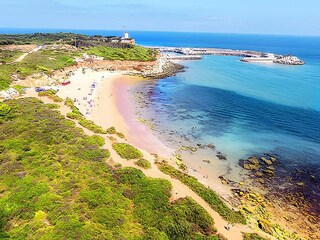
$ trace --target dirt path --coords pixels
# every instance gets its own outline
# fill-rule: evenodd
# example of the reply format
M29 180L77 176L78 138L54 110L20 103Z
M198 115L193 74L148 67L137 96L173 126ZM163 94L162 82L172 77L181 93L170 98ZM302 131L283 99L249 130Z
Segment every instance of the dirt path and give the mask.
M144 156L152 165L151 169L147 170L134 165L134 161L130 161L123 159L113 150L111 141L108 137L109 135L99 135L104 138L106 143L102 148L110 150L110 157L115 163L119 163L126 167L134 167L140 169L146 176L154 178L160 178L165 179L171 182L172 186L172 200L183 198L188 196L192 198L210 214L214 220L215 224L214 224L217 229L217 232L221 234L228 239L233 240L243 239L242 234L243 232L248 233L256 233L269 239L275 239L261 231L255 231L249 228L248 226L239 224L233 225L228 232L225 227L228 223L201 198L188 187L176 179L174 179L167 175L161 172L154 163L155 159L151 154L145 151L140 149ZM29 90L26 96L31 97L35 97L40 99L46 103L53 103L52 100L45 97L39 98L36 92ZM58 103L60 113L66 117L66 114L71 110L66 106L62 103ZM90 135L96 134L78 124L77 120L73 120L76 124L76 126L84 130L85 134ZM126 140L118 138L112 135L119 142L126 142Z
M20 62L28 55L34 52L36 52L40 50L43 46L38 46L29 52L25 53L19 57L19 58L14 61L14 63Z

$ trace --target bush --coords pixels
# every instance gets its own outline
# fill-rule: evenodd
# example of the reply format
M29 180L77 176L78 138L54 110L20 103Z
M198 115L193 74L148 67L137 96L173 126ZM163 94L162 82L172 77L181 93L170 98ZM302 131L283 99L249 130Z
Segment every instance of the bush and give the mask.
M0 103L0 116L5 116L9 114L12 108L6 104L4 103Z
M94 135L90 137L93 141L93 143L99 144L97 145L100 147L101 147L106 144L106 142L103 137L102 137L98 135Z
M82 117L83 118L80 118L78 122L79 122L80 125L95 133L102 134L106 134L107 132L100 126L96 125L93 121L89 120L86 119Z
M134 163L140 167L144 168L145 169L150 169L151 167L151 163L147 160L142 158L140 159Z
M267 239L262 237L255 233L245 233L244 235L243 233L244 240L267 240Z
M20 95L23 94L25 94L25 89L26 87L20 85L17 85L13 86L14 89L18 91Z
M232 211L220 198L215 192L202 184L195 178L188 175L178 170L171 166L166 163L161 163L157 166L162 172L170 176L179 180L185 184L202 198L216 211L220 214L223 218L232 223L237 223L246 224L246 220L244 216L240 212Z
M116 134L116 130L115 127L111 126L113 127L108 128L107 131L108 134Z
M57 96L56 94L57 92L51 89L52 90L43 91L38 93L38 96L43 97L41 96L45 96L47 97L55 102L63 102L63 99Z
M156 59L156 55L157 55L156 51L152 49L139 46L130 46L127 48L114 48L102 46L91 47L87 52L87 54L102 57L106 60L119 60L140 61L155 61Z
M73 112L70 112L65 115L68 117L68 118L78 120L82 118L82 116Z
M45 105L50 109L58 109L61 107L57 104L52 104L50 103Z
M116 143L112 144L113 149L123 158L126 159L137 159L143 157L141 151L130 145L126 143Z

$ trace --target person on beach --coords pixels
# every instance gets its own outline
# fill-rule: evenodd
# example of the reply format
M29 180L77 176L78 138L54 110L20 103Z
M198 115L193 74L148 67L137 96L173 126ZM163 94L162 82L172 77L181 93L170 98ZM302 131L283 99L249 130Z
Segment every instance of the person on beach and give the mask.
M230 230L232 225L231 224L229 221L228 224L225 226L226 230L230 231L228 230Z

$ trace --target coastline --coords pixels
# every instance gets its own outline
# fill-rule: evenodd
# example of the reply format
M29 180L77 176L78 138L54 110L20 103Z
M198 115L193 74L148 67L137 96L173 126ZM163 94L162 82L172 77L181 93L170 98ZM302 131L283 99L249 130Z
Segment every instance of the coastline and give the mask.
M60 97L64 99L68 97L72 99L76 99L76 105L86 118L93 121L98 125L106 129L110 127L115 127L119 133L123 133L127 141L134 146L151 154L155 154L161 158L166 159L172 166L177 167L175 155L177 150L172 146L165 145L155 134L146 123L141 122L134 109L138 106L134 99L131 99L130 90L135 84L144 81L141 77L124 75L121 71L111 73L108 71L95 71L87 68L85 75L82 73L81 69L77 69L70 78L71 84L66 86L62 86L57 94ZM191 154L186 155L182 153L184 159L183 163L188 167L188 174L197 178L200 182L216 191L219 195L227 201L232 195L231 189L228 185L223 185L218 177L224 174L228 167L215 156L216 163L223 164L219 167L214 172L210 172L206 165L208 163L194 161ZM92 91L91 85L96 82L96 88ZM93 101L89 110L89 101ZM214 162L210 164L214 167Z
M84 75L79 68L70 79L72 84L60 88L58 95L63 98L69 97L77 99L78 106L81 112L90 120L106 129L113 126L126 137L127 142L144 151L144 155L151 156L155 154L161 158L167 160L171 166L178 168L175 155L178 152L172 147L166 146L154 133L147 124L138 120L138 116L135 111L135 107L139 107L135 100L130 98L130 89L142 80L140 77L124 75L120 72L111 73L107 71L101 71L87 70ZM198 179L198 181L212 189L220 195L226 202L235 206L239 205L234 198L234 193L232 190L242 188L236 181L230 184L223 184L221 180L226 180L223 176L226 172L226 168L216 168L215 164L220 162L212 161L211 166L215 168L215 172L210 174L210 169L201 161L195 161L192 156L196 157L198 154L185 155L185 152L180 152L183 158L183 162L188 168L187 174ZM90 113L86 114L89 95L93 103ZM184 189L176 190L176 197L184 195ZM150 176L153 177L159 177L157 171L153 171ZM96 88L91 92L91 87L92 83L96 83ZM218 177L222 174L222 179ZM246 184L245 188L250 187Z
M178 180L171 177L161 172L153 161L161 157L155 157L154 153L147 150L150 145L150 140L154 141L158 147L165 147L160 141L153 136L151 131L144 125L137 120L134 113L127 110L132 110L125 100L127 96L119 95L124 92L128 93L127 88L134 82L139 80L139 78L123 75L119 72L111 74L105 71L98 72L88 71L84 74L80 71L76 71L71 79L78 81L73 81L66 87L61 87L57 95L61 97L69 97L79 96L79 91L86 95L89 92L92 81L95 81L98 87L97 91L93 92L94 105L91 113L86 115L86 118L90 119L104 128L114 126L118 130L125 134L126 139L117 139L121 142L128 142L141 150L145 158L152 163L151 169L142 171L148 176L154 178L162 178L168 180L172 183L172 194L171 201L189 196L196 200L214 219L218 232L229 239L241 239L242 232L255 232L265 235L267 235L259 230L250 229L247 225L235 224L230 231L225 229L227 222L216 212L209 206L207 202L200 197L189 188ZM110 164L120 164L125 167L137 167L133 162L121 158L112 148L112 139L103 146L110 150L111 155ZM84 111L86 99L81 98L77 100L80 111ZM68 111L67 107L63 105L60 110L63 115L66 115ZM163 154L162 157L169 161L170 155ZM136 136L137 132L145 140L143 141ZM38 96L33 92L29 92L28 96ZM91 135L90 131L84 129L85 133ZM128 118L124 120L128 115L134 118ZM172 161L171 164L174 165L176 161ZM134 127L130 129L132 122ZM109 138L107 135L105 138Z

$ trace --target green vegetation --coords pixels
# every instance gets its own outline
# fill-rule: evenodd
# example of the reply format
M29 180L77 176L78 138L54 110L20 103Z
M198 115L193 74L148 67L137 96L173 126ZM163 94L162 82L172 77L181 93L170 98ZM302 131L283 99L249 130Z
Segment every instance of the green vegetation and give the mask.
M10 64L5 64L1 65L0 63L0 91L9 88L11 81L11 75L15 73L16 67L14 65Z
M170 203L171 191L171 184L165 180L148 178L139 170L132 168L113 169L103 161L109 156L108 151L99 148L101 138L86 136L80 128L76 128L73 122L66 119L56 111L51 111L47 105L32 97L23 99L11 100L0 104L0 140L0 239L50 239L54 240L67 239L196 239L218 239L215 235L214 222L208 213L190 198L180 199Z
M111 127L107 129L107 133L110 134L116 134L117 131L116 131L115 127Z
M20 77L20 78L24 78L33 74L39 73L43 73L49 75L55 70L58 70L71 65L75 64L73 57L79 55L79 53L70 51L62 50L42 50L30 54L20 62L12 64L0 64L0 90L7 89L12 81L11 78L14 74Z
M14 44L18 45L31 44L45 45L58 44L66 44L75 46L80 47L88 47L92 46L101 45L113 47L126 47L129 45L117 42L112 42L112 40L120 40L120 37L109 36L105 37L96 35L90 36L80 34L68 33L35 33L33 34L0 34L0 45L9 45Z
M69 107L72 111L72 113L77 114L75 115L79 115L80 118L82 115L82 114L79 110L74 104L74 103L71 98L67 97L69 98L66 98L65 103L65 105Z
M23 53L21 51L15 50L14 51L10 50L4 50L0 49L0 65L1 63L3 64L10 63L14 61L20 57Z
M188 175L178 170L171 166L166 163L158 163L158 168L164 173L170 176L179 180L186 185L201 197L216 211L220 214L223 218L232 223L239 223L246 224L246 220L244 216L240 212L232 211L220 198L215 192L202 184L195 178Z
M18 91L20 95L23 94L25 94L25 91L26 87L24 86L19 85L15 85L11 87L15 88L14 89Z
M1 34L0 37L0 45L9 45L14 44L18 45L31 44L52 44L57 42L62 39L67 43L72 42L73 42L74 37L81 37L81 36L85 37L84 35L68 33L36 33L32 34Z
M41 50L30 54L20 62L17 66L17 71L21 77L26 77L36 73L43 73L50 74L54 70L58 70L63 68L69 66L73 65L75 63L72 57L78 56L80 53L64 50Z
M56 93L57 93L56 91L51 89L52 90L43 91L38 93L38 96L42 97L45 96L54 101L55 102L63 102L63 99L57 96Z
M218 239L216 238L205 238L201 235L213 235L216 231L213 225L213 221L209 214L193 200L189 198L180 199L172 203L168 207L168 201L171 195L171 186L169 182L165 180L147 178L141 171L133 168L123 168L116 171L114 175L118 181L130 187L124 191L124 196L133 201L135 208L135 215L140 219L140 223L144 226L145 234L144 239Z
M112 126L113 127L108 128L107 131L108 134L115 134L119 137L123 139L125 139L125 138L124 134L121 133L116 131L116 128Z
M82 126L95 133L102 134L106 134L106 131L100 126L96 125L93 121L89 120L86 119L82 117L82 118L78 120L79 124Z
M150 169L151 167L151 163L147 160L142 158L140 159L134 163L136 164L136 165L145 169Z
M60 107L60 105L52 103L49 103L45 105L50 109L59 109Z
M143 155L140 150L139 150L132 146L126 143L114 143L112 146L113 148L122 158L130 160L131 159L135 159L142 158L143 156Z
M156 53L154 50L147 48L139 46L130 46L127 48L114 48L102 46L97 46L89 49L87 52L90 55L95 55L101 57L102 57L106 60L120 60L141 61L152 61L156 60Z
M267 239L262 237L257 234L253 233L245 233L244 235L243 233L244 240L267 240Z
M2 117L8 115L12 109L10 106L4 103L0 103L0 116Z
M67 115L66 116L71 119L78 120L79 124L85 128L98 134L105 134L108 132L102 128L103 127L96 125L93 121L85 119L77 107L75 106L73 101L69 98L68 97L65 101L65 105L66 105L71 108L72 112L67 113Z

